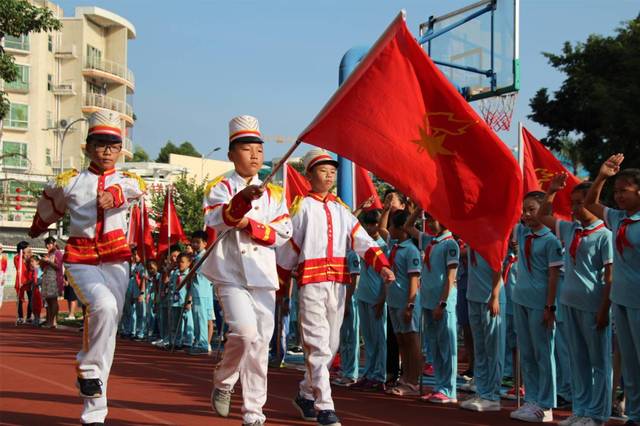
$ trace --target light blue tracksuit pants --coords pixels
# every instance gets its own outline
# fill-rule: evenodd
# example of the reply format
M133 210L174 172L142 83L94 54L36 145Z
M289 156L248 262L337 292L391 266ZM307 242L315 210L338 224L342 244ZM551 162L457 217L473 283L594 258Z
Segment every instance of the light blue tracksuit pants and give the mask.
M132 306L132 329L133 333L137 338L142 339L145 337L147 323L146 314L146 304L144 301L140 302L136 300Z
M564 312L556 321L557 328L555 338L555 353L554 353L556 365L556 394L568 401L572 401L572 366L570 360L569 337L571 330L566 322ZM562 311L561 307L557 310Z
M364 378L373 381L384 383L386 380L386 354L387 350L386 335L386 330L387 310L385 305L382 310L382 314L381 318L376 318L375 309L375 304L359 301L358 304L358 309L360 324L360 329L364 340L365 356L365 365L363 375Z
M504 364L505 338L506 326L505 322L504 305L500 305L500 314L495 317L491 316L486 303L468 301L469 321L473 337L474 355L474 380L477 387L477 392L480 397L487 400L500 401L500 389L503 373Z
M433 310L427 309L422 309L422 320L425 321L425 332L428 338L429 344L432 354L435 379L434 393L441 392L451 399L457 399L456 387L457 373L457 320L455 311L444 311L442 319L437 321L433 317Z
M626 398L626 403L625 412L629 419L636 422L640 421L640 309L630 308L616 303L612 304L613 316L615 323L617 340L620 350L622 365L622 374L624 382L624 390Z
M530 308L514 303L513 307L516 333L520 354L525 390L525 402L533 403L545 409L556 407L556 367L554 355L555 327L548 329L543 323L544 310Z
M359 375L359 359L360 355L359 334L359 318L356 298L353 296L349 308L349 315L344 317L340 331L340 343L339 352L340 350L342 376L351 379L357 380Z
M193 316L191 310L185 310L182 317L182 321L179 321L180 317L181 307L171 307L171 319L170 323L171 327L170 332L171 339L177 333L175 340L175 346L191 346L193 341ZM179 329L175 330L177 326Z
M213 309L213 302L212 298L201 298L192 296L192 307L193 329L193 335L194 341L192 349L209 350L208 329L208 322L211 317L211 313Z

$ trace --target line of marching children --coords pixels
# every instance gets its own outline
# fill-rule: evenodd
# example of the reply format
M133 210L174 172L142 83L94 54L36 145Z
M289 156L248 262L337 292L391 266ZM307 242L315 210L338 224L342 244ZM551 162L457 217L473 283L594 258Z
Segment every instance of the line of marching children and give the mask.
M619 170L624 157L618 153L604 162L596 181L579 183L571 192L573 220L567 221L556 218L551 207L556 194L565 187L566 175L556 174L546 192L532 192L524 195L522 221L515 229L502 271L493 271L476 251L455 238L446 226L424 212L424 233L414 226L423 211L408 208L399 193L389 193L383 211L366 211L358 216L365 230L387 252L396 280L387 287L370 267L359 263L357 254L349 254L349 271L355 291L348 291L340 345L341 373L332 383L360 390L385 391L392 395L417 397L426 403L457 404L458 326L468 321L474 345L464 349L472 354L473 381L462 388L474 390L474 395L458 403L461 408L476 411L499 411L505 364L511 364L515 375L515 347L519 348L523 387L509 390L507 398L520 391L525 403L510 414L512 419L530 422L552 422L554 408L572 406L572 414L559 425L603 425L612 414L612 399L616 398L616 386L612 386L614 349L612 329L621 358L627 425L637 425L640 417L640 267L640 169ZM615 177L612 197L618 209L602 206L599 199L606 178ZM428 365L434 384L428 391L419 393L424 364ZM359 371L359 332L364 340L365 366ZM462 275L466 281L465 298L456 293L463 288Z

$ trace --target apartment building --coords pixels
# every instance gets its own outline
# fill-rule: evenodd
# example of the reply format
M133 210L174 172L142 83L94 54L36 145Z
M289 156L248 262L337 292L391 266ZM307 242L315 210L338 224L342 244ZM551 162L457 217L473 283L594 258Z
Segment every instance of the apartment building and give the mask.
M128 42L136 37L134 26L126 19L111 12L97 7L78 7L73 16L65 17L61 6L46 0L30 0L34 5L50 8L63 24L61 31L49 33L33 33L19 37L5 36L3 43L5 51L13 56L19 68L20 79L12 83L1 82L11 103L10 113L3 120L0 138L0 232L22 232L30 225L35 209L35 193L53 175L70 168L82 168L85 162L83 151L86 123L83 119L96 110L105 109L117 111L122 119L122 127L125 138L123 150L124 157L132 157L132 130L135 120L131 99L135 89L135 79L128 67Z

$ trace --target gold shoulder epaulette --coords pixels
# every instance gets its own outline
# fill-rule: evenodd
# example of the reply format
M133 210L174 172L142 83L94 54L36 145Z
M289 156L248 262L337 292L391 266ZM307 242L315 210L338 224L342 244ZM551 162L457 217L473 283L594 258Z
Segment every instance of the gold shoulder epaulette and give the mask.
M303 196L296 196L291 205L289 209L290 215L291 216L292 216L296 215L299 211L302 205L304 198Z
M222 174L211 181L206 185L204 192L205 198L209 193L213 187L214 187L224 179L226 178L226 174Z
M128 171L121 171L121 174L126 177L137 180L139 186L142 191L146 191L146 184L142 178L138 175L132 172Z
M74 169L70 169L57 175L55 179L55 183L57 187L63 188L67 186L71 178L75 177L79 174L78 170Z
M271 197L274 199L279 203L281 203L283 199L284 191L283 187L275 184L270 183L266 185L269 190L271 195Z
M348 205L344 202L338 197L336 197L336 201L345 208L350 211L351 211L351 210Z

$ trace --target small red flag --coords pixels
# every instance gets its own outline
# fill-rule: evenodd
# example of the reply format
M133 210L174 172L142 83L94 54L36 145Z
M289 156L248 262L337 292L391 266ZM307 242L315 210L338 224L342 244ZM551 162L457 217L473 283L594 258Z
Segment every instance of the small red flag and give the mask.
M309 181L304 177L293 167L289 164L286 164L284 171L284 183L287 201L287 205L291 206L296 196L305 196L310 191L311 187Z
M139 236L137 247L137 251L144 263L148 259L154 259L156 256L155 244L152 233L152 228L149 222L149 213L144 196L141 200L141 216Z
M138 244L140 221L140 210L138 204L133 204L130 211L129 220L129 225L127 235L127 241L130 246L137 246Z
M572 220L572 212L570 195L572 190L580 181L575 175L571 174L553 154L524 127L522 129L522 143L524 163L523 165L524 185L524 194L532 191L539 190L546 191L552 178L556 173L563 172L567 173L568 177L566 183L566 187L557 194L553 203L553 210L555 215L564 220Z
M352 160L398 188L469 244L496 270L500 270L506 252L509 235L521 216L522 176L518 163L508 148L476 113L430 59L409 31L402 14L397 17L319 114L300 136L300 140L327 149Z
M171 187L168 187L166 193L159 233L158 252L158 259L165 258L170 246L179 242L186 242L187 240L173 202Z
M365 210L382 209L382 204L376 189L373 183L369 173L366 169L353 163L354 170L355 198L355 206L358 207L372 196L374 197L373 204Z

